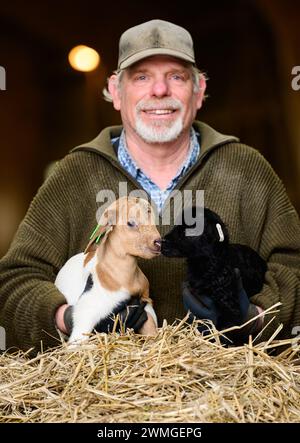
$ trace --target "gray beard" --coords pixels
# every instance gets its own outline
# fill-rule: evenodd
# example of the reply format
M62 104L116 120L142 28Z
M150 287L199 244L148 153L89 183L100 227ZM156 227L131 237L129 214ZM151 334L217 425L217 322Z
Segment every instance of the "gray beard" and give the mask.
M170 142L175 140L179 137L182 132L183 128L183 122L181 116L173 123L169 126L166 126L164 122L157 122L156 124L150 125L145 124L137 114L136 121L136 125L135 130L138 135L147 143L165 143Z

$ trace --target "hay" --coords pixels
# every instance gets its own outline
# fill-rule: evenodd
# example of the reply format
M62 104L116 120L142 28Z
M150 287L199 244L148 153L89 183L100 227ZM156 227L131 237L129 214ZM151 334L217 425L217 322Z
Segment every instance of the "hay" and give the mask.
M194 326L181 322L171 326L163 325L157 337L143 337L130 332L120 335L114 333L109 335L101 334L94 335L77 349L70 349L64 344L53 350L43 353L32 359L23 353L12 355L5 353L0 356L0 422L173 422L300 422L300 368L298 364L296 347L290 347L292 341L276 341L254 345L251 341L245 346L226 348L220 345L219 332L212 330L212 336L202 337ZM271 357L267 352L274 347L290 345L281 355Z

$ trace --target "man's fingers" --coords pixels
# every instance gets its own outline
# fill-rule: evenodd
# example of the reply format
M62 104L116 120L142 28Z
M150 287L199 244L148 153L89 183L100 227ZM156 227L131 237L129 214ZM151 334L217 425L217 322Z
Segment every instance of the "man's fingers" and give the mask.
M205 318L210 319L212 315L212 311L214 308L214 304L212 300L208 297L207 296L203 296L202 295L201 300L195 297L193 294L184 292L183 295L183 302L186 309L191 311L196 317L201 318ZM201 303L203 299L204 303Z
M73 306L69 305L65 310L64 312L63 319L66 331L66 332L70 336L73 328Z
M148 318L147 312L144 309L143 311L136 321L132 327L134 330L134 332L138 332L142 327L147 320Z

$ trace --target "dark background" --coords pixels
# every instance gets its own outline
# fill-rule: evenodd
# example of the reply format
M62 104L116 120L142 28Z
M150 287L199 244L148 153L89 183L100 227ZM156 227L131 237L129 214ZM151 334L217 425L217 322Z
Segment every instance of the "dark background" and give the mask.
M119 116L108 102L103 101L101 92L106 83L106 79L116 67L119 37L128 27L156 18L168 20L187 28L193 36L198 67L207 73L209 97L199 113L199 118L221 132L238 136L244 142L258 149L270 162L283 181L294 205L300 212L300 190L298 178L300 171L300 92L292 89L292 68L300 63L300 2L289 0L260 0L160 1L69 1L8 1L0 3L0 65L6 69L6 90L0 92L0 256L4 254L32 198L45 178L49 165L66 154L72 147L95 137L103 127L120 123ZM85 44L97 50L101 56L100 68L89 74L75 72L68 64L67 56L70 49L78 44Z

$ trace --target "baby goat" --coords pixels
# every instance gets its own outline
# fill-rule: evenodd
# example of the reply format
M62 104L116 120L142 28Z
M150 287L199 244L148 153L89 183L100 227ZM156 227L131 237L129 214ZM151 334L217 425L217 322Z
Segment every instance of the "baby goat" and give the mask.
M111 204L103 213L99 224L93 233L92 237L84 252L71 257L62 268L56 277L55 284L64 295L68 303L74 306L73 313L73 327L69 342L73 342L84 339L83 334L90 333L99 321L110 315L119 304L130 299L134 295L139 295L143 301L147 302L145 309L148 314L148 319L139 332L146 334L154 334L157 326L157 320L149 294L149 283L146 277L138 266L136 257L150 259L160 254L161 242L160 235L155 225L154 214L150 204L146 200L139 198L123 197Z
M196 223L188 226L185 221L187 214L195 219L197 207L191 207L182 212L182 224L176 224L172 230L163 238L161 251L164 256L171 257L187 257L187 284L194 295L209 295L223 314L234 320L238 318L239 310L238 296L236 286L236 273L235 268L239 269L245 291L249 297L259 293L263 285L265 273L267 269L266 263L254 250L247 246L238 244L230 244L228 231L222 219L214 212L208 208L204 208L204 227L201 235L191 236L187 230L195 229Z

